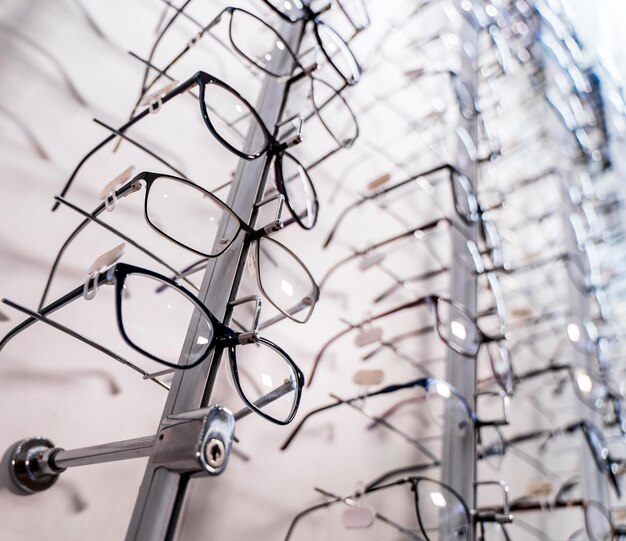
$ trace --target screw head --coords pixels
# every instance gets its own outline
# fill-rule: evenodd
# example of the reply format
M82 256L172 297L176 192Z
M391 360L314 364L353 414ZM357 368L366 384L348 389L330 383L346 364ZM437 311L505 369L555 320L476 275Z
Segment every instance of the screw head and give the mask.
M204 448L205 460L209 467L219 469L223 464L226 457L226 452L224 444L222 441L216 438L211 438L206 443Z

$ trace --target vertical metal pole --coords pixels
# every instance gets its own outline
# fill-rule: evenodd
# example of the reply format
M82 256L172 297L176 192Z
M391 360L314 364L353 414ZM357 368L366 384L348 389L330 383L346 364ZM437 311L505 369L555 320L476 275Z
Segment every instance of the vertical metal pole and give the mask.
M147 465L126 537L127 541L172 539L189 477L154 466L151 458ZM227 321L230 316L228 304L236 294L241 279L248 248L243 242L243 234L239 236L223 256L209 260L203 281L199 297L217 318ZM196 409L208 403L219 364L219 351L207 361L192 369L176 373L165 405L161 422L169 415ZM263 195L268 169L268 160L265 156L250 162L241 160L228 196L228 205L244 220L249 223L254 219L256 213L254 205ZM277 122L284 108L287 90L285 81L266 77L257 102L257 111L270 131ZM298 51L302 36L303 24L284 24L280 31L292 50ZM197 338L197 320L195 316L191 322L180 358L180 363L185 365L192 345ZM274 67L288 66L292 61L286 52L275 49ZM263 136L260 131L253 128L247 136L250 143ZM221 225L222 233L238 226L231 220L226 219Z
M446 424L444 432L442 459L442 480L457 491L471 508L475 508L476 446L476 431L469 430L461 437L446 416ZM453 228L452 250L451 259L452 265L450 298L465 306L469 313L475 316L477 312L476 303L476 276L468 272L460 260L460 254L464 252L465 238ZM469 359L449 350L447 360L447 381L460 391L472 408L475 407L476 373L476 359ZM468 153L460 148L463 143L459 142L457 165L465 174L475 189L477 182L477 163L472 161ZM463 63L460 67L460 75L472 94L476 96L478 76L475 63L477 59L467 60L464 55ZM462 42L468 46L469 50L478 51L479 30L467 22L463 22ZM468 120L459 115L459 125L467 130L477 148L477 118ZM477 230L475 225L467 226L463 224L467 237L476 241ZM474 540L473 528L468 537L468 541Z

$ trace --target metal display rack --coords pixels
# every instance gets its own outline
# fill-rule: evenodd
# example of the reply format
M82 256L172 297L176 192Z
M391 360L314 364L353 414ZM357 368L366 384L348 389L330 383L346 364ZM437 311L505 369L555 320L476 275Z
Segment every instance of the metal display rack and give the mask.
M462 174L477 198L477 213L481 220L467 221L452 219L450 215L426 223L424 227L416 227L416 216L402 216L389 209L385 199L394 188L389 188L396 181L392 174L384 174L371 181L364 191L365 195L345 185L338 189L336 184L333 197L338 194L351 202L347 208L349 211L367 202L373 202L376 212L386 212L392 227L403 226L408 232L398 233L377 244L370 242L369 248L355 248L347 242L352 254L331 266L320 286L325 293L329 274L360 257L356 285L369 268L378 268L385 279L392 279L398 291L389 288L376 301L371 301L372 310L366 314L360 323L353 323L349 318L338 318L346 326L327 342L312 360L311 377L317 368L323 353L327 355L329 346L352 331L359 331L353 345L361 348L375 344L384 350L383 346L390 346L393 354L398 354L392 339L390 343L383 334L385 331L372 324L378 319L380 320L406 308L426 304L434 321L431 329L411 331L420 337L432 331L428 339L445 348L445 357L438 367L445 374L445 381L432 376L427 370L410 380L389 384L385 370L359 368L349 385L344 382L347 370L336 358L335 363L328 362L325 368L334 387L330 388L332 398L336 402L322 405L315 403L327 399L327 394L314 394L329 390L311 391L311 403L318 407L299 417L294 424L297 426L281 449L282 453L305 423L313 415L342 405L350 405L352 413L359 410L369 421L368 429L382 427L404 439L404 444L414 445L411 451L421 457L432 459L432 463L407 466L400 461L411 454L408 452L402 458L391 457L395 469L377 477L368 471L362 478L377 480L369 484L359 480L351 494L345 488L346 479L338 480L335 487L329 491L318 486L333 475L330 468L317 478L306 477L307 482L315 483L316 496L322 499L312 506L296 514L290 526L286 540L291 536L299 520L320 509L328 508L336 503L354 513L344 513L342 516L342 527L368 529L376 520L396 529L396 532L412 539L426 539L438 530L437 541L447 541L450 538L474 541L476 538L485 541L514 538L507 529L512 522L514 526L516 510L520 512L575 506L571 501L582 501L586 531L599 531L606 527L603 514L587 517L587 510L590 499L608 513L615 499L611 494L607 473L616 473L597 467L598 457L593 454L593 446L581 444L578 471L583 481L576 487L582 497L577 500L558 499L563 495L541 494L538 500L528 487L522 486L527 481L525 470L507 472L513 478L509 480L503 472L499 481L485 481L482 466L492 454L500 454L502 459L510 448L514 448L525 436L517 438L513 430L515 422L503 429L510 436L513 433L512 441L505 443L507 440L498 429L509 423L508 409L505 408L504 419L482 421L479 397L483 394L499 396L508 408L508 401L523 403L523 394L521 399L514 388L522 380L515 371L525 372L521 367L527 364L532 372L551 368L555 360L545 355L539 369L520 354L521 361L512 361L507 357L502 359L503 364L507 363L510 388L497 379L503 376L497 372L493 359L490 359L492 376L486 380L480 380L479 354L469 355L457 350L443 336L446 331L455 334L454 324L460 324L456 321L442 321L435 305L439 300L449 300L451 305L461 306L476 328L478 351L488 342L502 342L509 345L512 358L524 348L520 346L529 336L523 336L525 332L530 336L530 348L534 347L532 332L538 321L558 319L559 315L548 314L550 306L540 306L537 296L533 296L533 282L523 277L528 268L541 267L546 263L529 256L512 267L507 263L482 265L475 262L476 270L468 269L467 252L471 243L480 252L477 256L481 262L489 259L495 249L485 239L485 222L480 222L485 214L492 213L512 233L519 224L510 219L513 213L506 207L507 198L512 198L519 186L538 183L541 197L556 189L546 182L546 186L540 184L542 177L539 175L524 179L516 185L508 176L514 177L520 166L512 160L505 183L508 193L498 193L500 186L497 181L490 186L482 171L493 166L499 176L498 163L511 159L518 152L524 155L530 143L522 138L511 146L520 145L512 151L503 144L497 152L481 157L481 152L485 142L493 143L480 129L486 112L478 98L486 78L508 80L507 78L526 77L535 93L544 93L547 97L548 81L558 80L561 73L552 60L546 58L545 41L540 48L537 44L542 32L550 32L567 44L568 35L560 35L554 28L560 12L553 12L549 2L491 2L486 0L462 1L457 8L461 27L453 28L457 49L451 48L459 55L452 64L457 66L458 73L451 68L433 70L434 73L450 75L454 106L458 105L459 113L455 117L456 125L451 125L445 117L446 110L438 110L438 104L418 121L407 116L406 103L393 103L395 90L385 88L383 94L367 88L354 98L364 118L379 105L389 116L396 113L409 126L407 138L418 133L422 122L426 133L432 126L442 127L446 135L461 131L469 135L469 140L455 139L457 147L452 162L445 165L429 165L419 170L426 171L423 177L445 172L450 180L452 199L456 205L457 195L452 178L456 173ZM225 407L215 404L213 389L220 367L220 359L224 351L220 348L214 350L205 361L190 369L175 370L156 434L120 441L65 451L45 437L29 438L21 441L11 450L9 467L13 483L24 492L37 493L52 487L67 468L143 457L148 459L125 539L134 541L177 539L181 535L181 517L188 497L192 477L221 474L225 470L235 441L235 422L247 416L258 403L234 414ZM374 248L394 243L396 240L409 239L417 243L424 239L420 236L442 223L448 223L451 237L449 263L418 277L415 281L447 274L449 280L449 299L431 292L415 301L415 291L406 285L412 280L398 277L397 268L385 267L385 254L377 258ZM219 321L227 325L233 320L233 307L253 300L252 296L238 299L250 247L245 235L239 235L220 256L207 259L198 298ZM474 428L459 434L457 414L448 401L443 418L442 434L434 436L428 431L432 426L417 426L413 434L396 427L392 416L402 405L410 403L410 398L395 404L389 399L383 413L376 413L376 408L369 409L371 403L366 401L376 396L391 397L395 391L423 389L428 402L429 387L434 381L446 385L439 397L450 398L451 395L466 408L466 413ZM216 239L230 239L230 232L240 229L241 223L255 225L260 207L267 202L267 180L273 158L267 154L252 160L239 159L228 193L226 203L241 220L226 214L218 228ZM481 327L479 309L481 291L479 287L479 276L490 273L505 277L522 276L519 280L522 285L517 292L531 306L531 318L520 308L513 324L516 341L512 341L508 331L505 336L489 335ZM411 502L418 519L412 528L399 525L386 514L389 509L376 509L365 501L374 492L408 482L417 494L417 479L406 475L421 474L425 470L439 470L439 478L426 478L440 488L430 494L439 522L429 529L423 525L417 496ZM577 159L570 157L550 156L550 170L552 175L556 171L560 203L545 215L557 215L565 233L551 246L546 243L545 247L563 249L566 255L555 257L563 263L569 255L580 252L579 242L568 224L571 207L571 189L575 184L573 176L581 172L592 171L597 165L591 157ZM271 56L271 67L276 72L293 72L294 59L290 52L298 53L307 39L305 28L310 21L322 25L318 17L329 10L327 7L315 15L306 4L306 15L310 17L291 23L286 16L282 17L279 32L286 42L278 41ZM277 127L285 115L293 79L261 75L260 91L254 109L267 127ZM586 368L585 374L604 376L602 366L598 369L598 360L591 351L575 351L569 358L568 368L572 386L579 385L571 394L578 402L567 407L568 413L575 411L582 421L613 430L613 425L586 404L583 405L579 395L581 394L581 383L574 380L573 367ZM401 186L414 184L422 190L421 175L414 176L414 163L424 164L409 153L408 165L400 159L401 150L392 147L399 139L379 144L376 133L363 145L362 161L365 163L370 154L391 165L396 174L410 172L410 179L398 183ZM572 284L558 284L567 294L567 314L564 320L584 323L592 317L590 296ZM543 116L548 107L545 103L537 123L547 134L546 140L557 147L569 148L572 145L572 130L558 122L557 116ZM319 452L319 457L314 458L322 462L326 459L320 449L331 448L343 437L350 439L354 427L347 427L346 433L332 434L325 441L316 433L301 445L311 456L305 456L305 465L314 471L312 456ZM194 348L205 337L201 329L200 315L196 310L186 333L178 365L191 364ZM346 464L344 470L352 475L353 469L363 466L368 449L376 468L383 459L390 458L366 448L363 441L371 443L373 440L381 448L389 442L382 436L363 436L363 440L355 439L360 451L353 454L354 464ZM498 485L503 501L482 503L477 488L482 485ZM481 439L480 429L487 427L496 428L500 439L500 449ZM254 127L246 134L246 148L256 148L266 134L259 128ZM489 73L489 68L481 69L481 48L488 42L488 53L496 59L494 73ZM439 40L445 43L443 30L424 41L415 40L409 43L414 50L426 49L428 45ZM313 102L311 118L318 114L321 124L339 143L338 149L351 147L354 142L339 141L328 127L316 104ZM412 73L407 67L391 66L408 79L429 73L426 66L418 66ZM459 80L475 106L469 118L462 114L463 93L459 91ZM464 504L460 519L447 506L449 503L442 494L452 495ZM544 464L533 453L526 453L526 467L528 464L542 474ZM538 435L547 441L559 431L539 427L543 417L536 416ZM446 144L423 137L424 147L435 155ZM524 40L524 32L518 31L524 24L528 34L536 32L536 40L528 47L518 45ZM295 486L307 474L301 460L293 471ZM535 119L524 118L526 103L515 104L522 111L520 124L527 130ZM389 36L408 22L395 20L384 29ZM424 442L439 438L441 456L434 454ZM392 306L385 304L396 292L398 297L411 296L409 301ZM324 245L327 247L347 212L340 211L339 217ZM540 539L549 539L547 531L531 526L527 530ZM495 193L503 198L492 206L483 206L483 201ZM484 524L492 525L497 536L490 540L484 533ZM427 1L412 12L412 17L417 17L433 3ZM532 225L541 227L546 216L525 218ZM298 502L288 502L277 512L291 513ZM46 320L45 314L21 309L36 320ZM244 330L243 335L251 340L258 339L256 325L253 331ZM354 398L339 398L346 389L358 389ZM548 391L541 389L534 398L540 404L542 399L548 397ZM613 391L612 399L619 399L619 409L626 396ZM411 358L413 367L423 369L420 358ZM509 484L515 494L513 505L509 508ZM611 521L612 534L616 539L622 535ZM609 469L624 463L626 460L607 462ZM332 151L316 162L311 168L318 165L337 151ZM547 332L549 338L555 338L557 324ZM385 76L386 58L377 67ZM350 86L348 83L340 90L334 89L343 101L343 91ZM469 330L462 325L460 341L467 339L465 334ZM431 207L440 210L439 202L432 196ZM406 98L404 92L412 82L398 92L403 98L397 98L399 102ZM364 70L365 77L376 76L376 66L371 72ZM265 327L271 327L281 316L265 322ZM538 157L542 150L528 150L531 162L535 151ZM275 11L278 8L269 0L265 7ZM317 330L312 334L317 341L323 343ZM296 79L312 75L309 72L297 74ZM607 446L601 449L609 461L609 450ZM368 128L374 131L377 125L374 119ZM275 456L268 460L268 469L274 464ZM191 41L190 48L202 36L202 33ZM545 277L552 279L551 270L545 270ZM373 352L362 355L363 361L369 359ZM314 29L317 41L320 41L319 28ZM271 397L264 405L262 394L259 408L272 401ZM258 324L259 303L255 315L255 324ZM385 487L381 480L395 480ZM457 524L456 520L466 520L467 526ZM495 111L501 106L497 95ZM468 145L478 150L474 153L468 151ZM333 246L339 253L345 246ZM274 224L276 229L283 226L282 222ZM355 202L353 192L357 192L359 199ZM590 121L590 129L599 127ZM423 268L413 269L411 272L422 272ZM346 293L342 290L336 296L338 298ZM522 419L528 429L528 418ZM341 471L343 465L332 465ZM363 29L356 29L352 38ZM560 470L553 477L557 478L562 473ZM211 520L221 520L221 517L211 517ZM626 420L619 428L626 428ZM100 279L91 277L95 284ZM352 457L346 451L347 461ZM343 363L346 358L338 355ZM354 226L352 232L360 231ZM314 534L315 526L309 529ZM204 231L197 231L199 237ZM334 309L328 311L334 316ZM380 49L384 49L382 39ZM337 414L337 419L345 419ZM387 225L381 226L381 232ZM282 533L276 535L282 539ZM191 15L184 13L191 20ZM452 54L448 49L445 54Z

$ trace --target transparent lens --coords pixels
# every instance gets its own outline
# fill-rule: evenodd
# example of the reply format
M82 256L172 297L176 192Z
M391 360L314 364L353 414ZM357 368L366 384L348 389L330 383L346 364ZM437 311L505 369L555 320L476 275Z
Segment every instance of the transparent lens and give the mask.
M268 3L275 7L277 10L294 21L301 17L302 13L304 7L301 0L268 0Z
M338 7L345 15L353 26L355 30L361 30L369 26L370 22L366 7L363 0L342 0L337 2Z
M239 231L239 226L231 227L228 234L218 237L219 228L227 215L238 223L236 216L219 200L206 192L191 184L172 177L163 176L155 179L149 187L146 205L146 213L149 223L164 235L194 251L206 256L215 256L224 251L232 242Z
M237 370L237 376L242 393L247 400L268 416L280 422L286 422L294 415L297 402L299 381L296 372L283 353L270 343L262 340L255 343L238 346L235 351Z
M204 102L206 109L207 119L215 131L226 143L239 152L249 155L259 154L267 148L268 142L267 137L252 109L246 102L224 86L214 83L204 85ZM247 136L253 127L256 132L252 141L247 142Z
M506 348L495 342L490 342L486 344L487 355L488 354L494 377L504 392L508 394L512 392L513 386L511 366L509 353Z
M124 283L121 304L121 318L123 330L132 344L146 353L168 363L177 364L179 359L191 320L194 315L199 316L198 335L190 353L189 362L194 362L207 352L213 339L213 327L206 316L191 299L172 286L156 278L137 273L128 274ZM158 292L159 286L165 286Z
M500 471L504 455L505 448L502 436L500 432L496 427L490 426L484 426L480 428L481 444L478 452L483 456L483 461L491 468L495 471Z
M464 404L454 392L450 384L443 381L435 381L428 389L426 394L428 411L430 416L437 425L441 427L446 427L454 435L458 437L462 437L469 431L471 422Z
M583 261L575 256L573 257L567 257L564 261L569 278L574 286L581 292L586 293L589 287L589 281L586 274Z
M484 541L507 541L508 539L504 530L503 526L497 523L482 523L481 527L483 528L484 536Z
M253 64L270 74L278 77L290 74L293 66L292 62L280 62L280 57L288 48L280 35L272 28L257 17L243 10L235 9L232 13L230 32L231 39L236 48Z
M585 509L585 524L588 536L591 541L611 541L613 538L611 521L607 510L598 502L590 501Z
M329 84L319 79L311 78L311 94L315 110L318 117L328 132L340 147L348 147L355 141L358 135L358 125L355 116L344 98Z
M475 355L478 351L480 343L480 337L478 329L476 325L467 313L459 307L444 299L438 299L436 307L438 319L438 331L441 337L447 345L457 352L466 355Z
M298 322L305 322L309 317L317 300L318 289L312 278L302 263L297 259L295 255L278 242L266 237L259 240L257 246L257 254L259 268L258 279L261 288L270 302L284 314Z
M458 76L454 75L451 78L452 84L457 101L460 113L466 119L472 119L475 114L475 106L473 97L467 86L465 84Z
M586 438L595 463L599 470L604 472L609 468L608 457L608 448L601 432L593 425L588 425L585 434Z
M330 27L318 21L316 28L320 46L333 66L339 73L346 83L351 85L357 82L360 77L360 70L357 62L349 48L343 39Z
M470 526L469 514L461 499L443 485L437 482L421 478L417 483L415 496L419 522L423 532L430 541L460 541L468 539Z
M455 205L455 208L460 217L467 221L475 221L478 211L478 205L475 194L467 177L463 175L454 174L452 177L452 186Z
M304 228L309 229L313 227L317 221L318 205L316 194L311 180L304 166L292 156L285 152L281 157L281 170L283 187L288 206L292 212L295 218Z
M577 367L572 369L571 373L573 386L576 394L583 403L592 409L599 412L605 412L607 405L607 401L608 390L605 385L590 374L589 371L581 367Z

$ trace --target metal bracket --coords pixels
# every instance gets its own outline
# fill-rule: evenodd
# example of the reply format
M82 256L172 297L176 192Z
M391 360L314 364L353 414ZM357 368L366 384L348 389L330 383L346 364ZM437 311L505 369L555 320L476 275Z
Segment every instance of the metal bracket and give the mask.
M235 426L235 417L228 409L218 404L181 414L167 416L157 435L67 451L54 445L50 440L42 437L27 438L17 443L10 456L9 470L12 481L19 490L28 494L44 491L54 485L60 474L70 467L116 461L151 456L154 463L170 471L198 476L203 475L220 475L225 469L231 452Z
M160 465L171 471L182 473L190 473L194 475L219 475L225 470L232 447L235 424L234 416L228 409L220 405L216 405L179 415L168 416L156 437L152 455L155 465Z

